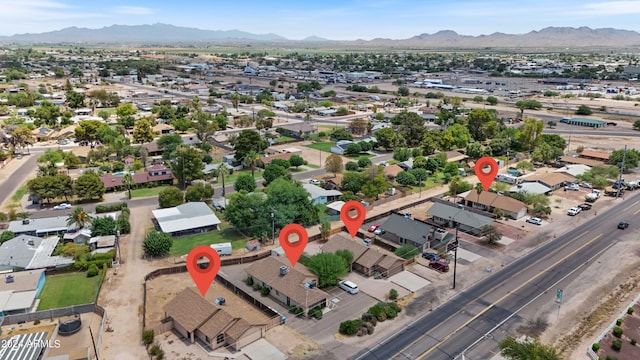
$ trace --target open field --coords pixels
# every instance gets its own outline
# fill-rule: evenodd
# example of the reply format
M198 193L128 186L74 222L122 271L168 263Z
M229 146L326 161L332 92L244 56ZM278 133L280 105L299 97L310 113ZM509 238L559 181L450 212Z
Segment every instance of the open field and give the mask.
M326 152L330 152L332 146L335 146L336 142L318 142L310 144L304 146L314 149L319 150Z
M85 304L93 302L97 295L104 274L102 270L99 275L89 278L86 276L86 272L79 272L57 275L46 276L46 281L43 289L39 297L40 301L38 311L68 306Z

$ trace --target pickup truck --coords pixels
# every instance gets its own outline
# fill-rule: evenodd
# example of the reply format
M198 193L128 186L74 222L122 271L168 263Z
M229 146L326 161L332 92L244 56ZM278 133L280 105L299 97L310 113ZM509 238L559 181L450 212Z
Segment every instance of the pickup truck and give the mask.
M584 203L577 206L583 210L583 211L590 210L592 207L592 205L587 203Z

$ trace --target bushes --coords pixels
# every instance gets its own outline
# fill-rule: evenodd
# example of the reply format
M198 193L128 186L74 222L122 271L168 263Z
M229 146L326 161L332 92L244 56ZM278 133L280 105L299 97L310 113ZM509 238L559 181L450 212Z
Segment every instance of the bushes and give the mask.
M621 325L623 320L620 318L616 320L616 325L619 326Z
M149 353L150 355L155 356L156 360L160 360L164 359L164 352L161 348L159 344L156 343L150 348Z
M309 317L313 317L319 320L320 318L321 320L323 316L323 312L321 308L320 307L316 307L309 310Z
M254 282L254 279L250 276L248 276L246 280L247 285L252 286L253 286Z
M289 307L289 311L294 314L297 315L299 315L303 313L305 311L300 307L298 307L294 305L292 305Z
M637 344L637 340L634 338L633 337L630 341L631 345L635 345L634 346Z
M270 292L270 289L267 287L262 287L260 290L262 296L268 296Z
M398 297L398 291L395 289L391 289L389 292L389 299L392 300L396 300Z
M341 323L340 322L339 329L339 333L345 335L352 335L356 334L363 324L363 321L360 319L357 319L353 320L348 320Z
M623 329L621 327L617 326L615 326L612 332L615 337L619 338L621 337L623 333Z
M621 339L615 339L612 344L612 349L614 349L616 351L620 351L622 344L622 343Z
M88 269L87 272L87 277L93 277L98 275L99 273L99 269L97 265L95 264L91 264Z
M254 283L253 286L254 289L257 290L261 290L262 288L262 286L258 283Z
M154 330L152 329L148 330L144 330L142 336L143 342L145 345L145 346L149 345L153 342L154 338Z
M599 343L595 343L591 345L593 346L591 347L594 352L597 352L600 348L600 347Z
M633 307L629 307L627 310L627 314L632 315L634 313L634 309Z
M97 214L102 213L113 212L120 211L124 209L128 209L128 207L127 203L123 202L121 203L105 205L98 205L95 207L95 211Z

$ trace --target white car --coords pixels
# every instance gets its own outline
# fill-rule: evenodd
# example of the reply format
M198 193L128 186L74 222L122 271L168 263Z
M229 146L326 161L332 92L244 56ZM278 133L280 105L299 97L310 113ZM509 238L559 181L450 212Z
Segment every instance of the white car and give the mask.
M542 225L542 219L535 217L530 217L528 218L527 218L526 222L537 225Z
M582 210L581 208L577 207L573 207L569 209L568 210L567 214L570 216L574 216L581 212Z
M570 183L572 184L567 184L566 187L567 190L579 191L579 185L574 183Z
M53 207L54 210L61 210L70 209L73 207L70 204L66 203L62 203Z
M320 181L315 179L311 179L310 178L309 183L315 185L319 185L320 183Z

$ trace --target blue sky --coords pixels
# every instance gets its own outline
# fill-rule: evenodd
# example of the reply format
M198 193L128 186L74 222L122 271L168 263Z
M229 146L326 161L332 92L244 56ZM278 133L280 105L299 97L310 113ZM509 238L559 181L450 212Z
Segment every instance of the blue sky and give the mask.
M71 26L98 28L115 24L131 25L161 23L215 30L240 30L255 33L273 33L292 39L300 39L313 35L336 40L384 38L401 39L424 33L434 33L440 30L452 30L464 35L478 35L499 32L520 34L550 26L560 26L600 28L604 27L640 31L640 0L605 1L565 0L511 1L495 0L464 1L452 0L340 0L311 1L301 0L189 1L136 1L18 0L0 0L0 35L12 35L18 33L35 33L56 30Z

